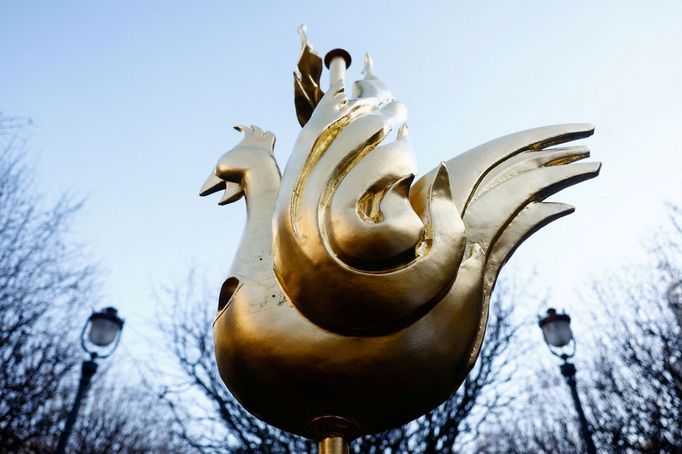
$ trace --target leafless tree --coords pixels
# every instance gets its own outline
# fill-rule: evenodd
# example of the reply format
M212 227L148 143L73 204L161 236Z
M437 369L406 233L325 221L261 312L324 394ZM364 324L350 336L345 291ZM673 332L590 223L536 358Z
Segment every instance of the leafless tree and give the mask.
M311 441L290 435L265 424L244 411L225 387L218 374L214 356L211 324L213 304L211 298L197 293L192 276L181 289L171 290L166 296L166 308L173 308L161 324L171 355L181 371L174 384L163 387L160 397L175 414L175 432L198 452L239 452L288 453L313 452L315 444ZM512 346L519 326L512 317L513 291L501 283L491 307L491 317L487 336L478 363L461 388L450 400L430 413L400 428L356 440L351 447L357 453L417 452L432 453L453 451L466 442L464 435L473 435L482 421L497 408L508 403L500 389L511 380L514 371Z
M77 263L77 249L66 241L66 235L70 219L79 206L61 197L52 206L42 205L40 199L36 199L30 179L31 173L24 163L25 129L29 122L25 119L0 117L0 270L0 446L9 451L18 451L45 437L55 426L55 415L50 405L51 397L57 394L64 380L76 363L77 357L62 336L71 332L70 314L76 312L76 303L84 299L90 288L92 270L89 266Z
M41 453L53 451L76 390L82 353L77 338L93 297L93 268L81 256L79 247L69 238L69 225L81 205L70 201L68 197L42 198L37 194L32 169L26 165L25 148L29 120L0 116L0 453ZM106 374L100 372L97 396L106 400L92 399L85 405L71 441L70 450L74 452L160 452L156 448L162 444L169 448L160 450L171 453L176 445L161 421L153 424L147 415L154 414L161 419L166 408L157 405L157 400L144 400L117 383L100 381ZM151 401L157 406L155 414L151 410Z
M682 374L679 367L682 356L682 344L680 310L682 306L682 232L680 228L682 217L679 207L671 207L670 213L672 222L669 228L659 230L654 236L653 258L656 266L629 269L627 274L616 275L612 281L600 282L595 288L595 298L605 310L604 334L596 338L597 354L589 370L594 370L588 395L598 442L614 451L651 452L682 452L682 388Z
M167 339L169 352L179 368L180 374L173 382L162 387L159 396L172 412L174 416L174 432L197 452L214 453L264 452L271 453L307 452L315 445L303 438L293 437L266 424L244 411L226 388L219 376L213 352L212 325L212 312L213 304L210 297L196 295L194 277L190 276L182 289L169 290L165 307L170 309L162 319L160 327Z
M608 277L600 277L591 295L595 309L591 335L581 338L579 373L579 387L587 415L591 423L596 447L599 452L682 453L682 369L682 332L680 313L682 306L682 210L674 205L670 210L672 223L654 234L651 263L629 267ZM518 420L512 416L502 421L479 440L479 451L496 453L500 447L509 452L545 452L572 453L581 451L581 443L567 390L556 370L540 372L537 380L524 388L525 406L515 407L515 413L525 415Z
M185 453L190 448L167 428L172 421L171 416L165 407L160 405L158 399L141 386L115 384L113 377L108 376L96 386L75 427L70 439L71 452L86 453L129 454L162 453Z

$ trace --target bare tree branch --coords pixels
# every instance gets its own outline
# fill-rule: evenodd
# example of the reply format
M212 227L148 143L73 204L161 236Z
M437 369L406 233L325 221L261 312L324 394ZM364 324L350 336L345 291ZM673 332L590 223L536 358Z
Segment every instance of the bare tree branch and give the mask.
M81 354L77 337L92 300L94 268L82 258L79 247L69 239L69 227L81 204L64 196L51 203L35 195L32 170L26 165L24 152L26 128L31 121L0 116L0 453L44 453L53 451L76 390ZM75 452L182 452L182 445L165 430L163 407L152 409L149 399L143 399L138 391L121 388L119 384L101 383L96 390L97 399L86 401L71 439L70 449ZM101 371L96 381L107 375Z

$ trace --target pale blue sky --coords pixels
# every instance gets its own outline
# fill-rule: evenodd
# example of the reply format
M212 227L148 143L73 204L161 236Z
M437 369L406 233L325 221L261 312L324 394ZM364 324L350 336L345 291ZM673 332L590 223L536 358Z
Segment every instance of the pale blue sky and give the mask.
M76 228L80 240L103 268L104 300L92 306L116 305L128 321L124 343L130 348L141 340L156 309L151 294L156 287L181 280L193 265L218 289L240 238L245 213L243 202L218 208L216 198L200 199L196 193L218 157L240 139L230 126L254 123L277 134L276 155L283 166L299 128L292 103L292 72L299 52L298 25L306 22L315 48L323 54L333 47L345 47L355 58L348 78L358 77L364 50L374 56L376 72L409 108L410 135L421 171L485 141L515 131L553 123L593 122L598 132L586 142L603 165L602 176L553 197L577 206L576 213L546 228L521 247L512 263L538 269L538 280L552 288L552 302L578 315L583 303L572 290L609 268L642 256L641 242L664 217L663 200L682 202L682 162L678 136L682 126L682 2L588 1L440 2L226 2L132 1L106 2L4 1L0 7L0 108L5 114L29 116L36 122L29 145L38 170L36 193L68 191L88 198Z

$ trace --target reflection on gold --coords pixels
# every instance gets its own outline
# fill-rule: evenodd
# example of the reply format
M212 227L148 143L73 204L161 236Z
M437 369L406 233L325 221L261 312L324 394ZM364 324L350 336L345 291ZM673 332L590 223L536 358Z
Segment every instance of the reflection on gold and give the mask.
M345 91L346 56L340 50L330 57L331 85L325 94L320 88L322 62L302 30L303 46L295 79L295 105L302 128L282 176L273 156L274 135L255 127L237 127L245 135L240 143L222 156L201 191L201 196L224 190L221 205L246 197L248 216L245 232L223 291L214 328L217 363L223 380L247 410L270 424L291 432L328 442L319 446L336 446L338 436L347 439L400 425L438 406L458 388L476 360L485 331L490 296L500 268L519 244L542 226L573 211L570 205L542 202L547 196L598 174L600 163L575 163L590 155L585 146L550 147L592 135L592 125L572 124L535 128L493 140L440 164L413 183L417 168L406 128L407 110L375 75L371 59L366 56L364 79L354 83L352 98Z

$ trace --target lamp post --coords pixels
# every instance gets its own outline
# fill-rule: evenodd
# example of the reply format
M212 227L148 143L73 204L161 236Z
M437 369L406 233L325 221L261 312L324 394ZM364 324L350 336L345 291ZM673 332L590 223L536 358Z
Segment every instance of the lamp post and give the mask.
M77 418L82 399L86 396L90 386L91 380L98 368L96 358L105 358L111 355L118 345L124 322L117 314L117 310L111 306L100 311L92 313L86 322L81 333L81 344L86 353L90 354L90 359L83 361L78 389L73 405L69 413L59 440L55 453L60 454L64 453L74 424Z
M576 373L575 365L568 360L575 355L575 342L572 331L570 327L570 316L565 313L558 313L555 309L549 308L544 318L540 318L539 325L542 330L544 339L550 349L551 353L563 360L560 369L563 376L570 389L571 394L580 424L581 434L587 454L596 454L596 449L592 437L592 433L585 415L582 406L577 390ZM570 353L563 348L570 347Z

